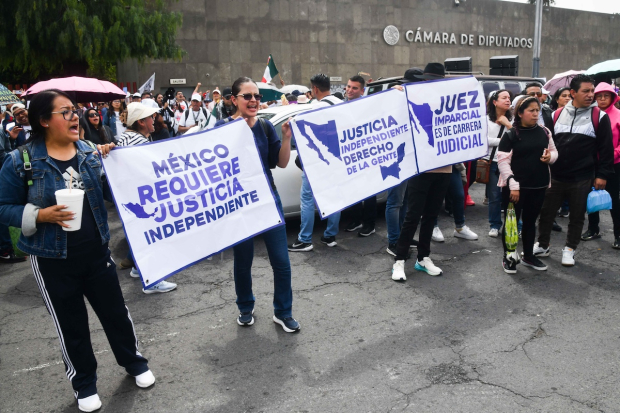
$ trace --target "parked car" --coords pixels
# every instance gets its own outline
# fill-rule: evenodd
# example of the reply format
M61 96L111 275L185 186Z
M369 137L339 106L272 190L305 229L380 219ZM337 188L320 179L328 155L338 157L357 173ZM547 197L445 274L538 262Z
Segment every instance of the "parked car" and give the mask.
M301 170L296 166L294 161L297 156L297 148L294 139L292 139L291 146L291 155L289 163L286 168L275 168L272 172L276 186L282 202L285 218L300 216ZM280 140L282 136L281 126L287 119L292 118L304 112L318 108L315 104L310 103L308 104L295 104L264 109L258 112L258 117L270 120L274 126ZM387 198L387 190L377 196L377 202L385 202Z
M516 96L524 89L526 84L533 82L537 82L541 84L541 88L544 83L541 79L525 77L495 76L472 73L481 84L486 98L493 91L502 89L506 89ZM400 84L404 82L404 78L401 76L382 79L369 83L366 88L364 95L370 95L387 89L396 84ZM460 74L452 72L445 75L449 78L459 77L470 74Z

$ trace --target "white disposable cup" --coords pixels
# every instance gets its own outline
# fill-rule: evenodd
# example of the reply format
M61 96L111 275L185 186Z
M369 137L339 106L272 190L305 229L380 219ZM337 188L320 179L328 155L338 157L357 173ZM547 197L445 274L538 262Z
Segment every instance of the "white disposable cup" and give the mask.
M70 211L75 213L74 220L64 221L62 222L70 226L70 228L63 227L63 231L77 231L81 229L83 206L84 191L80 189L63 189L55 191L57 205L65 205L68 207L62 211Z

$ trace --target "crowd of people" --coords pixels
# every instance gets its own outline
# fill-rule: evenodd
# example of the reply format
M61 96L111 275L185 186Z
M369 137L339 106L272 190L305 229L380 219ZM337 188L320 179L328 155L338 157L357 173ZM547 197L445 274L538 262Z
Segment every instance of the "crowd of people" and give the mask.
M287 167L291 154L291 126L285 121L280 139L272 123L257 116L264 103L255 81L242 76L229 87L201 93L199 83L188 104L182 92L161 94L133 94L130 104L121 99L94 105L77 105L61 90L42 91L32 99L28 108L18 103L8 107L0 132L0 262L7 263L25 261L14 254L8 226L22 228L18 248L31 257L32 269L44 301L57 329L67 374L81 411L96 411L101 405L96 386L96 362L91 345L84 296L88 299L101 322L117 361L136 381L138 387L148 387L156 381L146 359L139 352L133 324L121 292L115 265L108 247L110 237L104 199L113 202L99 156L106 157L115 146L133 146L213 127L241 118L250 126L267 176L281 213L282 207L271 169ZM566 241L562 249L562 266L573 266L578 243L601 237L598 213L589 215L587 231L583 232L587 198L591 188L608 189L613 203L614 248L620 249L620 122L619 97L615 87L578 74L567 88L560 89L547 101L547 92L537 83L528 84L518 97L503 88L490 93L487 102L489 176L485 191L488 205L489 237L503 239L502 269L509 274L516 273L518 264L542 271L548 268L540 258L551 254L550 234L558 214L569 217ZM454 237L469 241L479 238L465 223L465 207L472 204L467 192L476 168L471 164L448 165L412 177L389 189L385 211L387 231L387 253L394 256L391 279L406 282L405 268L412 249L418 249L414 269L436 277L444 273L430 258L432 243L446 240L437 224L440 211L447 209L454 220ZM284 225L262 233L274 274L273 321L289 334L300 331L300 324L293 316L292 270L288 252L311 252L315 217L314 196L299 158L293 160L301 170L302 184L300 192L301 228L294 242L288 244ZM253 238L234 245L234 280L238 309L237 324L246 327L253 325L255 300L252 288ZM349 77L342 100L330 93L330 78L320 73L311 77L309 96L299 92L281 99L289 104L313 102L319 108L361 98L367 83L360 75ZM377 201L374 195L349 208L350 221L343 229L365 238L375 233ZM55 191L69 186L86 190L80 231L62 231L75 216L65 205L56 205ZM430 62L424 69L412 68L405 72L403 80L389 86L402 91L402 84L441 79L446 75L443 64ZM522 253L506 244L506 219L511 202L521 223ZM340 211L327 217L327 226L319 241L329 247L336 247L341 215ZM171 292L178 287L174 282L162 281L143 291L147 294ZM141 277L130 249L120 266L131 269L131 277ZM39 171L37 175L28 174L28 170Z

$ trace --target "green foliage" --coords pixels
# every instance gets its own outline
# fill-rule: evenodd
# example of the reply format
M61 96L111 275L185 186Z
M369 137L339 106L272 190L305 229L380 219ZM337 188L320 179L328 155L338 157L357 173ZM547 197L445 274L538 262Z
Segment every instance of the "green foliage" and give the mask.
M185 52L175 43L175 33L182 24L181 13L166 12L165 0L0 0L0 15L2 19L0 26L0 73L21 73L26 77L32 78L44 74L61 72L65 66L88 67L90 73L95 73L107 78L115 77L115 63L130 58L135 58L142 63L147 59L180 59Z

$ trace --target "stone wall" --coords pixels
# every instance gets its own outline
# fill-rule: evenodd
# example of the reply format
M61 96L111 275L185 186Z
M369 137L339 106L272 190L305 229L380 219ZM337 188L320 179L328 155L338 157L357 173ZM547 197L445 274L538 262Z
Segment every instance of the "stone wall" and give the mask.
M170 78L187 78L187 88L191 89L200 81L204 88L225 87L241 75L260 80L265 69L268 55L272 54L285 82L308 85L311 75L320 72L345 79L360 71L370 73L373 78L402 75L407 68L453 57L472 56L474 70L489 74L489 60L490 56L518 54L520 62L519 75L531 76L533 48L519 48L478 46L478 34L534 39L535 6L492 0L460 0L460 6L454 6L454 0L181 0L171 3L171 9L183 13L183 27L178 34L178 42L188 53L181 63L156 61L140 66L130 60L119 65L118 80L143 82L156 71L156 90L168 88ZM556 73L571 69L586 69L597 62L620 57L620 16L561 9L552 7L543 12L543 34L540 75L549 78ZM441 44L406 41L406 30L415 32L418 27L423 31L455 33L457 44ZM388 45L382 35L387 25L395 25L401 35L396 45ZM460 34L474 34L474 46L461 45Z

